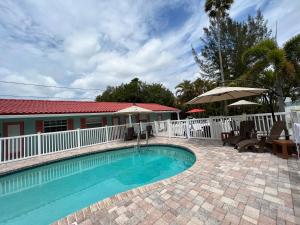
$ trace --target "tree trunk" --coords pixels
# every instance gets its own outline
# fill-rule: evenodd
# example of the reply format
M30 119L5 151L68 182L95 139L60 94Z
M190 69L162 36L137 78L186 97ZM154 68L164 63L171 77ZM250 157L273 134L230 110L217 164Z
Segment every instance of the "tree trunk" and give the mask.
M276 82L275 86L278 102L278 111L280 112L284 112L285 110L285 105L284 101L283 90L281 84L283 82L281 78L277 74L277 78L275 82Z
M221 36L220 32L221 33L219 18L217 21L217 31L218 35L217 33L218 39L218 52L220 67L220 72L221 76L222 86L224 86L224 78L223 63L221 51L221 39L220 34Z
M266 101L271 113L273 122L274 123L276 122L275 113L274 115L273 100L272 95L269 95L269 99L268 101L268 97L265 95L262 96L265 98L265 102Z
M217 30L218 46L218 52L220 67L221 78L222 86L225 86L225 82L224 84L225 79L224 78L223 63L221 51L221 31L220 16L217 16ZM224 104L224 111L225 115L228 115L227 101L225 99Z

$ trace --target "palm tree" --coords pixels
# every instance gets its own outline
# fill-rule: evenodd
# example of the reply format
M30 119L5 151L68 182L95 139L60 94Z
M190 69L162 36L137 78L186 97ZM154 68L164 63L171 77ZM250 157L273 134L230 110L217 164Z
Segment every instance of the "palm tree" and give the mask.
M208 13L209 17L216 22L217 26L218 44L218 53L220 65L221 80L223 85L224 85L224 78L223 63L221 51L221 19L225 17L227 13L234 1L235 0L206 0L205 7L205 12Z
M300 34L298 34L286 42L283 47L286 54L286 58L291 62L292 62L295 68L296 73L299 79L300 77Z
M193 83L193 85L195 96L202 94L216 87L216 83L210 80L206 80L199 78L197 78Z
M268 86L265 87L273 91L273 93L276 97L278 102L278 107L279 111L284 111L284 93L283 95L284 80L286 80L294 74L294 67L292 63L286 58L286 54L284 50L278 47L277 43L274 40L270 39L261 42L249 49L244 52L243 57L243 61L248 67L248 72L241 77L246 78L250 78L258 82L260 81L262 86L264 85L263 81L264 82L268 81Z
M184 103L188 101L194 97L194 89L193 84L192 82L188 80L184 80L184 81L180 83L175 87L176 89L176 95L178 99L181 103Z
M291 81L290 79L291 86L291 90L289 90L290 96L292 100L295 100L300 98L300 33L289 40L285 43L283 48L285 51L286 57L293 65L295 69L295 75Z

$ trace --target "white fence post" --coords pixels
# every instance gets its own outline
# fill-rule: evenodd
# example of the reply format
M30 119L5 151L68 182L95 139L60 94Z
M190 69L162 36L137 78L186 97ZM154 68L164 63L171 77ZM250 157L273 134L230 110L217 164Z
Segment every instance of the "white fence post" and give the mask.
M215 135L216 137L215 132L216 134L215 130L216 128L213 123L214 123L213 120L214 119L210 117L208 118L209 122L210 131L211 135L211 139L216 139L216 138Z
M80 129L77 129L77 142L78 146L77 146L79 150L81 147L81 145L80 138L81 140L80 135Z
M171 138L171 123L170 119L167 120L168 128L168 137Z
M41 155L41 133L39 132L37 133L38 141L38 155Z
M156 121L154 121L155 129L155 135L158 135L158 122Z
M186 118L186 130L187 138L190 139L190 129L189 120L190 119Z
M139 124L140 133L142 133L142 123L140 121Z
M105 127L106 141L107 143L109 141L108 128L107 124Z

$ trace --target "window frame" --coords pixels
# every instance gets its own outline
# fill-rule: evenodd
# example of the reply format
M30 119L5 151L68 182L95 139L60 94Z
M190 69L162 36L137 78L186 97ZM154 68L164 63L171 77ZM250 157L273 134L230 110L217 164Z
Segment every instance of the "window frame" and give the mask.
M103 127L103 122L100 118L88 117L90 118L86 118L85 125L86 128L94 128ZM95 125L97 126L92 126Z
M43 133L60 132L69 130L68 129L68 123L67 119L61 119L59 120L44 120L43 123Z

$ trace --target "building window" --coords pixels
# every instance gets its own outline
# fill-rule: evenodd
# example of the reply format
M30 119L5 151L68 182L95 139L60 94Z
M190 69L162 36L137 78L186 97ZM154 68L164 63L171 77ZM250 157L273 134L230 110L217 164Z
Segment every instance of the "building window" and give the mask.
M148 119L148 113L147 115L145 114L141 114L140 117L140 122L149 122Z
M91 128L102 127L103 125L99 118L87 118L86 121L86 128Z
M157 121L161 121L162 119L162 114L157 114Z
M113 125L120 125L120 118L118 117L113 117Z
M44 121L44 132L46 133L51 132L66 131L67 129L67 120L55 120L51 121Z

